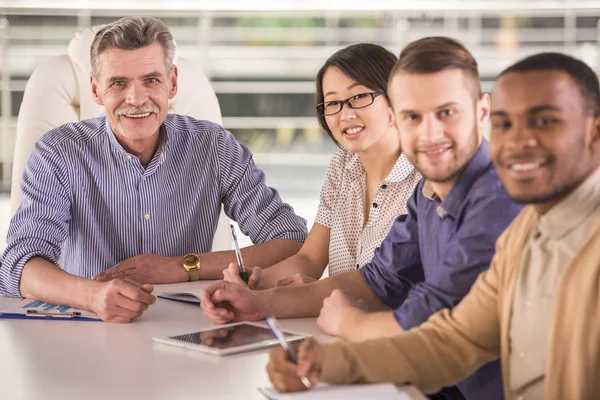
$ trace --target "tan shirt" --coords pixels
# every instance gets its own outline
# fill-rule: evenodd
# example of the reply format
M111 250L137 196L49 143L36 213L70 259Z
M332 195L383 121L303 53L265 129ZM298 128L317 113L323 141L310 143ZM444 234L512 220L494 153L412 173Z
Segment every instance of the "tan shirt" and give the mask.
M597 225L600 215L600 169L593 174L566 198L543 215L538 217L523 255L515 289L510 335L511 388L516 399L537 400L544 400L544 379L547 361L548 333L549 321L558 283L566 267L577 253L585 240Z
M510 355L510 336L514 295L517 278L520 273L522 255L536 223L538 215L533 207L527 206L496 242L496 252L489 269L480 275L467 296L454 309L442 309L419 327L393 337L355 343L337 342L323 345L324 363L320 377L322 381L334 383L365 382L392 382L398 384L411 382L425 392L436 392L440 387L451 385L465 378L482 365L497 358L501 358L506 400L514 399ZM597 253L600 248L600 224L596 224L580 246L572 260L565 265L556 287L546 331L547 341L543 392L546 400L579 400L600 399L600 258Z
M331 160L326 180L321 190L319 206L315 222L330 229L329 254L329 274L333 275L357 269L372 261L375 250L381 243L388 233L394 220L400 215L407 213L407 202L422 176L402 153L389 175L379 186L373 197L369 212L368 220L364 223L364 210L366 173L357 153L352 153L342 149L338 149Z

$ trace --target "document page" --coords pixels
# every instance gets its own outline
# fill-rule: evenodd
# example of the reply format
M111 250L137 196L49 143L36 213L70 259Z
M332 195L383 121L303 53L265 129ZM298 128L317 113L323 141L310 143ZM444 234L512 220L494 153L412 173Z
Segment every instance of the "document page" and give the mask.
M413 400L411 396L399 392L395 385L390 384L367 384L345 385L330 385L320 384L316 387L308 391L293 393L278 393L274 388L259 388L259 391L267 398L271 400L312 400L316 399L339 400L356 400L360 399L385 400Z

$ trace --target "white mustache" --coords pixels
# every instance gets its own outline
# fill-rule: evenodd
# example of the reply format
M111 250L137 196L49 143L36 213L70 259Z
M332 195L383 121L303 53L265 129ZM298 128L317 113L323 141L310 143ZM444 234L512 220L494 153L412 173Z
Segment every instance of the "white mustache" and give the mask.
M140 114L149 113L158 113L158 109L155 107L147 107L135 108L127 107L125 108L121 108L117 109L115 113L117 116L124 115Z

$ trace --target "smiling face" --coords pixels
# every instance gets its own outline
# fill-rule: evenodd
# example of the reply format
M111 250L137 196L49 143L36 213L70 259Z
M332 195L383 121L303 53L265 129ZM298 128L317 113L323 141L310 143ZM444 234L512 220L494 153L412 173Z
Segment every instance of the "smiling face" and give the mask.
M141 147L154 146L158 140L159 128L165 120L168 112L168 102L177 92L177 71L176 66L168 73L163 48L158 42L149 46L134 50L124 50L116 48L111 48L104 51L99 55L99 76L91 78L92 92L96 103L103 106L112 129L120 143L127 149L135 148L138 153Z
M364 108L352 109L345 103L339 113L324 117L327 125L337 142L350 152L365 152L384 142L388 139L397 141L397 133L391 121L389 114L389 106L385 96L379 95L374 100L373 104ZM358 83L351 79L335 67L329 67L323 76L322 85L325 106L331 102L344 100L362 94L376 91Z
M567 73L558 71L511 72L499 78L492 94L492 126L490 148L492 158L501 179L510 197L519 202L538 204L538 211L543 212L568 194L598 166L598 137L600 118L595 118L586 106L580 89Z
M453 183L478 149L482 139L478 129L486 122L489 114L489 99L485 94L479 99L474 99L472 84L460 69L452 69L433 73L422 74L399 72L390 81L390 96L395 122L400 135L401 146L407 157L428 180L438 183Z

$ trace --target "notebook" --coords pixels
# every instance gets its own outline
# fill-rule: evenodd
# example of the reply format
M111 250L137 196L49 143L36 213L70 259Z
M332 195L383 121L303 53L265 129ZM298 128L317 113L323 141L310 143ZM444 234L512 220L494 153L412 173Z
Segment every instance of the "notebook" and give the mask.
M399 392L395 385L388 383L382 384L367 384L345 385L332 385L320 384L308 391L292 393L278 393L274 388L260 388L258 389L268 400L312 400L316 399L339 400L356 400L360 399L381 400L414 400L409 394Z
M157 295L157 297L169 300L179 301L185 303L199 305L200 303L200 294L196 292L192 291L181 291L177 292L167 292Z

